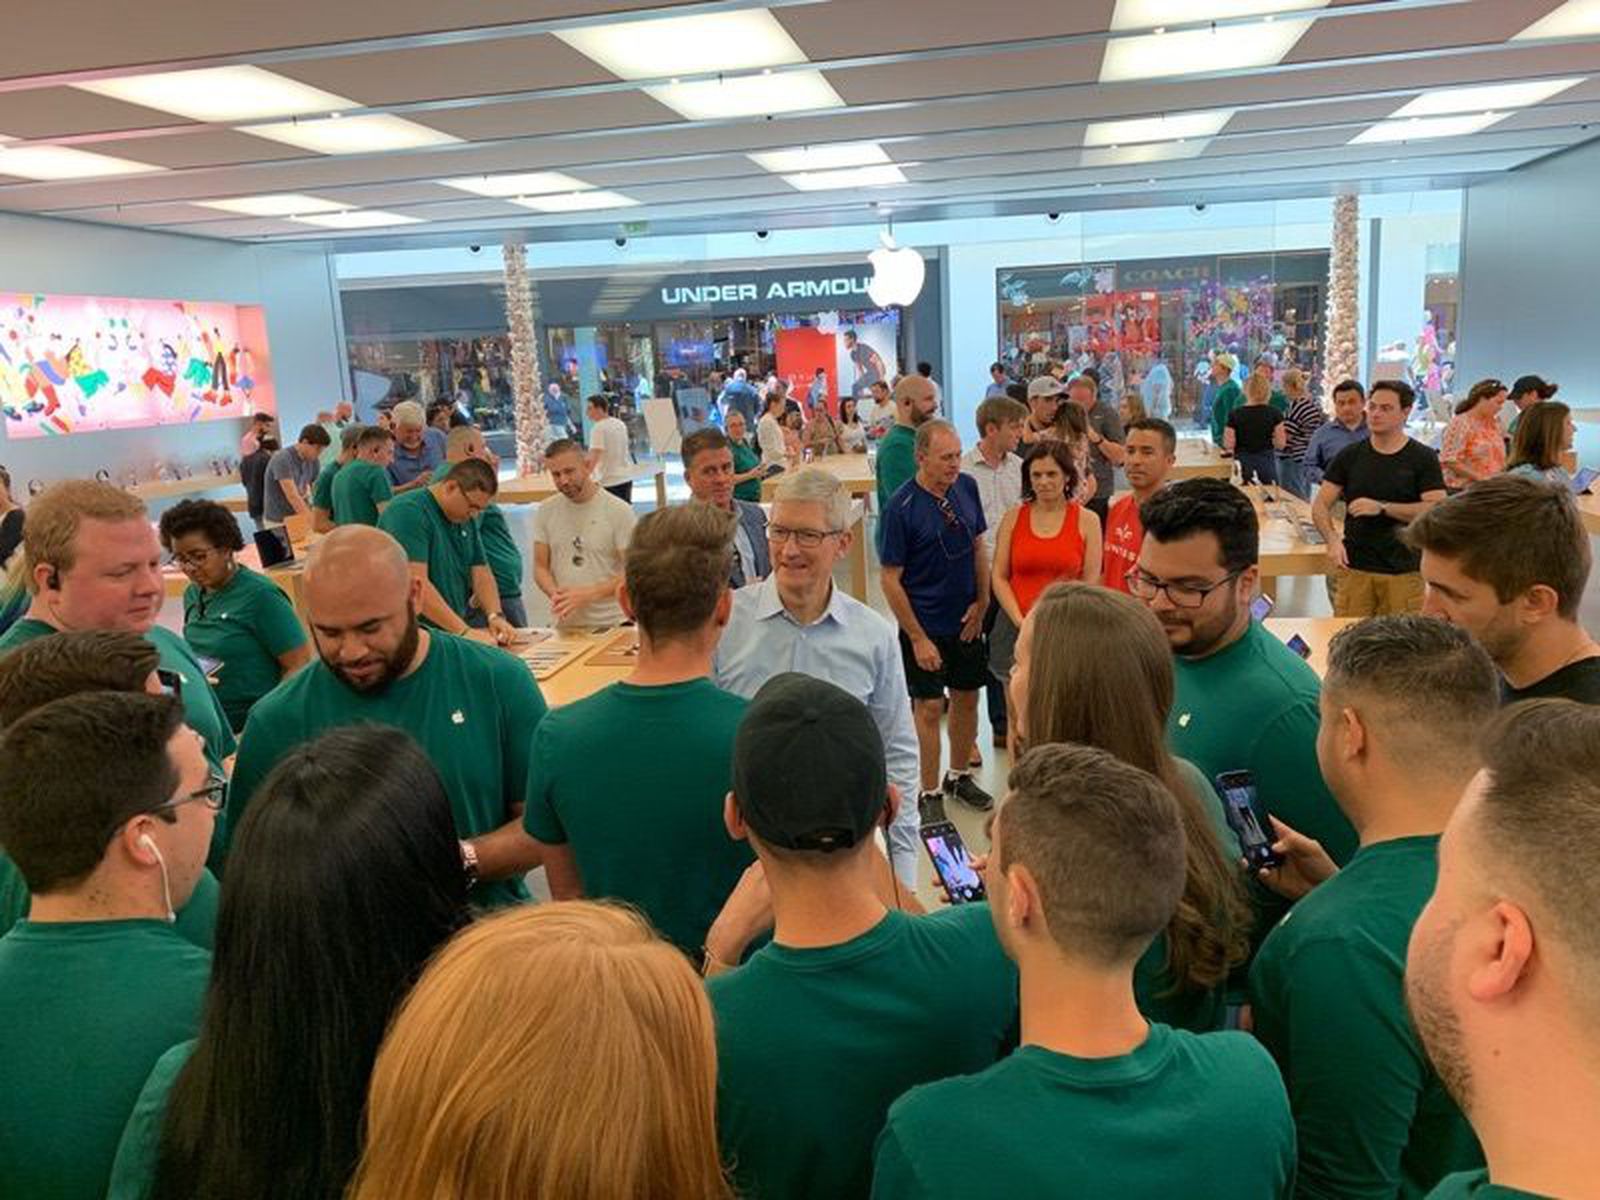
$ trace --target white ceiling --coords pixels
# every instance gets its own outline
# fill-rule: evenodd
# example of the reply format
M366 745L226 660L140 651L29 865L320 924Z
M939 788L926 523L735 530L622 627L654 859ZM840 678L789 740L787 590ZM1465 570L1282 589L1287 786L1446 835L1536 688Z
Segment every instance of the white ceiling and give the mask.
M166 0L133 14L108 0L12 0L9 27L28 32L0 42L0 209L230 239L329 244L344 248L586 236L644 222L654 231L857 223L878 203L903 216L952 216L1435 186L1453 187L1520 166L1600 134L1600 32L1528 42L1510 39L1561 6L1560 0L1339 0L1292 18L1312 23L1279 63L1191 74L1202 63L1173 61L1171 74L1129 82L1099 83L1109 44L1150 28L1110 35L1116 0L769 0L768 10L807 61L772 68L780 80L819 70L843 107L690 121L644 90L671 81L674 63L657 63L653 79L621 80L556 35L618 19L759 9L747 0L661 0L646 7L609 0L288 0L219 8L210 0ZM210 125L70 86L138 73L249 64L457 139L424 149L324 155L240 131L251 122ZM1468 136L1360 145L1350 140L1428 89L1571 77L1584 81ZM906 178L903 184L803 192L746 157L747 152L876 140ZM627 209L549 214L441 185L443 178L555 170L638 202ZM199 203L279 193L403 215L416 223L347 232L208 208ZM1090 123L1232 109L1216 136L1136 152L1084 146ZM47 183L4 174L7 153L63 145L163 169ZM1212 0L1152 0L1181 23ZM1254 24L1222 22L1209 36L1233 46ZM1291 19L1306 0L1260 0L1254 7Z

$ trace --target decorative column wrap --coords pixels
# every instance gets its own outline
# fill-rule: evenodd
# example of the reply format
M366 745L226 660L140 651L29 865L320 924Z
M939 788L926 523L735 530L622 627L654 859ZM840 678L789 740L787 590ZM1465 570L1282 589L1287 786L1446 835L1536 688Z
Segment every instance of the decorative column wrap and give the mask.
M503 246L506 306L510 341L518 475L527 475L542 471L546 425L535 335L532 287L527 272L525 247L521 244L507 241Z
M1333 388L1346 378L1361 378L1357 336L1359 277L1359 197L1343 194L1334 201L1323 360L1322 402L1325 409L1331 411Z

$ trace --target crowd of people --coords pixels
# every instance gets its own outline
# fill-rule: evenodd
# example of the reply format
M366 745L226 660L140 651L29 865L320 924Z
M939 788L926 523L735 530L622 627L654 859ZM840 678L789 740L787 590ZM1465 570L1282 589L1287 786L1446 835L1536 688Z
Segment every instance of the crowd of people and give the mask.
M833 577L852 547L852 499L838 478L791 455L786 391L772 393L751 451L739 410L681 443L691 501L638 516L607 472L606 407L591 405L592 445L560 436L546 450L555 493L535 514L531 572L559 627L633 624L638 652L627 678L553 711L516 655L524 558L494 503L499 477L480 431L396 406L389 426L311 425L263 473L274 513L317 521L296 612L271 578L244 565L233 513L207 500L174 504L154 526L139 499L101 482L53 484L28 506L15 565L27 602L0 651L0 1194L66 1200L190 1197L924 1197L1109 1195L1585 1197L1596 1179L1595 887L1581 866L1600 841L1600 648L1577 619L1591 564L1588 535L1557 461L1571 422L1547 397L1522 407L1510 451L1478 473L1508 389L1475 387L1442 456L1408 437L1404 383L1340 384L1332 420L1310 418L1303 377L1219 388L1220 438L1256 477L1310 485L1349 615L1319 674L1250 614L1260 582L1260 521L1249 493L1222 478L1173 479L1178 437L1169 421L1107 404L1092 377L995 383L966 448L927 372L880 384L891 416L877 438L877 549L887 614L845 594ZM987 898L918 900L922 835L952 804L987 814L976 866ZM1271 850L1253 868L1218 781L1245 773ZM186 574L182 637L159 623L166 560ZM784 444L771 507L759 505L760 456ZM992 796L974 769L1003 745L1010 765ZM842 446L844 421L830 417L812 448ZM980 691L997 741L978 744ZM529 901L536 868L552 898Z

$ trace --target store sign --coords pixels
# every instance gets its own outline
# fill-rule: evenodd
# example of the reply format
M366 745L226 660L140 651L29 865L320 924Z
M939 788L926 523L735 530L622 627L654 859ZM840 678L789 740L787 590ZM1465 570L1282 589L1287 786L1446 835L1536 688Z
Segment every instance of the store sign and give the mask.
M1118 271L1122 288L1150 287L1160 289L1180 288L1186 285L1205 282L1211 278L1214 260L1200 261L1122 265Z
M747 303L760 304L772 301L789 301L819 298L845 298L862 297L868 294L870 276L840 276L828 278L779 279L763 284L751 281L678 285L660 288L661 303L670 306L703 306Z

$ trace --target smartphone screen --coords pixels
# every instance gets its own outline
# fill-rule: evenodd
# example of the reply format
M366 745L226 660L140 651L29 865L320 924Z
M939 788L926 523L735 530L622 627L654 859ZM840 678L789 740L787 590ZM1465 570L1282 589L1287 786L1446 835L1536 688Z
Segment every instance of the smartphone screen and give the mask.
M1299 526L1302 540L1308 544L1319 545L1325 544L1325 539L1315 523L1310 521L1300 521Z
M205 675L210 676L217 674L224 664L222 660L202 655L196 655L196 660Z
M1250 611L1252 618L1258 622L1265 620L1274 608L1274 602L1272 598L1263 594L1258 596L1252 601Z
M970 856L955 825L948 820L922 825L921 835L937 876L954 905L987 898L983 881L971 864Z
M1595 468L1586 467L1579 470L1571 482L1571 490L1576 495L1582 495L1589 491L1591 486L1600 475L1600 471Z
M176 672L166 668L157 667L155 671L159 685L165 695L182 697L182 683L181 676Z
M1235 771L1219 774L1214 781L1223 800L1226 820L1239 838L1248 869L1252 872L1280 865L1281 859L1272 849L1273 839L1270 822L1260 805L1253 773L1249 771Z
M1293 634L1287 641L1288 647L1294 651L1303 659L1309 659L1313 650L1309 644L1300 634Z

